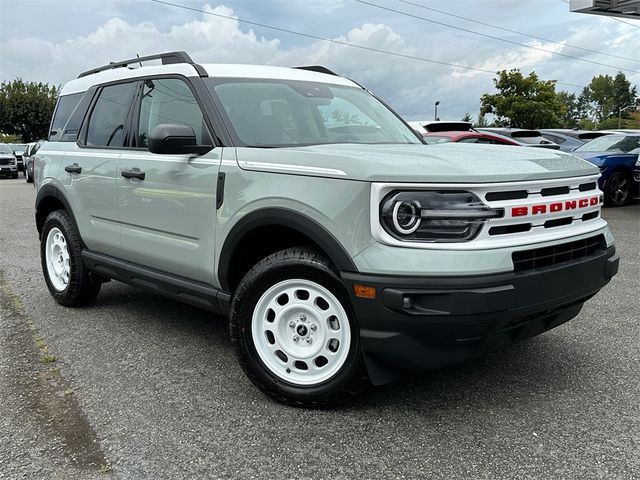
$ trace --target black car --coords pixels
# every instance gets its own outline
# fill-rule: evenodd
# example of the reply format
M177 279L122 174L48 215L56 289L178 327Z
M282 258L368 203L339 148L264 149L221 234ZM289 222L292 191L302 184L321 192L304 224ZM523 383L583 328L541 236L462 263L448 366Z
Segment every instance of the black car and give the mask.
M24 167L23 160L23 155L25 150L27 146L26 144L11 144L10 146L16 158L17 162L18 171L22 171Z

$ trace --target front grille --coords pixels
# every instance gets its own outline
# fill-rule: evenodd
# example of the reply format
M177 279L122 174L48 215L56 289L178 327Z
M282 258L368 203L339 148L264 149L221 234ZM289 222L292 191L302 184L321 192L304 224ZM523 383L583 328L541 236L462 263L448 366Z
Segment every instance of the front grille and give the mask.
M11 159L5 158L4 159L0 159L0 165L10 165Z
M514 266L514 272L520 272L534 270L556 265L591 256L602 251L606 251L606 243L603 235L599 235L593 237L552 246L535 249L516 252L512 253L512 259Z

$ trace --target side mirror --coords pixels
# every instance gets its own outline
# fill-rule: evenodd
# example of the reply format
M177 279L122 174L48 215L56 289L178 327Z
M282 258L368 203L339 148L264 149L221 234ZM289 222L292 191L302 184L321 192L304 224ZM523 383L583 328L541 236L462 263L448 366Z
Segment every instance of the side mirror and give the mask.
M193 128L185 125L175 124L160 124L149 134L148 141L148 147L150 152L158 154L194 154L201 155L210 151L214 147L207 145L197 145L196 136Z

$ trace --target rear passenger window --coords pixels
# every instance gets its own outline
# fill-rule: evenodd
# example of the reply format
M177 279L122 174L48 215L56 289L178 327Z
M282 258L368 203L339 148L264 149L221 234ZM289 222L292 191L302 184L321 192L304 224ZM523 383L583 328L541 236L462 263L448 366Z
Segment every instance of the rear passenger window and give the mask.
M179 124L191 127L195 133L198 144L203 144L203 133L204 129L203 114L191 90L185 82L178 79L149 79L144 82L143 92L141 101L138 131L138 139L137 146L142 147L148 146L148 136L159 124Z
M131 103L135 88L135 82L104 87L101 91L98 99L89 118L86 133L86 146L101 146L120 147L124 146L124 142L127 116Z
M63 129L75 108L82 97L84 93L77 93L75 94L67 95L59 97L57 103L50 130L49 141L58 141L63 133Z

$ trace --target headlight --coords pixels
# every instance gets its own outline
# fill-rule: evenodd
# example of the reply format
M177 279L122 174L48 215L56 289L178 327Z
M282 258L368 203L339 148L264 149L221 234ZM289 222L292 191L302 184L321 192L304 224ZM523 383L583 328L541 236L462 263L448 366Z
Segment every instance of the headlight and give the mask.
M462 242L472 240L480 231L487 219L501 217L505 214L503 209L494 209L485 204L473 193L461 191L393 191L383 198L380 207L380 218L381 224L387 233L397 239L405 241L432 242Z
M10 163L9 161L10 165L15 165L17 164L17 160L14 156L10 161Z

